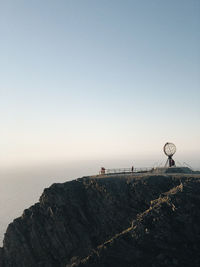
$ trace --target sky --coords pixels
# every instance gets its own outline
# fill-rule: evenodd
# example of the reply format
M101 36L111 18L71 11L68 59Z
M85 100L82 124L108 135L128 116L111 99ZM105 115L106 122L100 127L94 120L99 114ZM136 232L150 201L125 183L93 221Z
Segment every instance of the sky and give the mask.
M177 147L176 157L180 160L188 162L195 167L200 167L200 67L200 0L194 0L108 0L17 0L0 0L0 159L0 168L9 168L39 164L59 164L72 161L96 160L102 164L107 160L115 161L135 159L144 166L156 159L165 159L162 148L166 142L173 142Z

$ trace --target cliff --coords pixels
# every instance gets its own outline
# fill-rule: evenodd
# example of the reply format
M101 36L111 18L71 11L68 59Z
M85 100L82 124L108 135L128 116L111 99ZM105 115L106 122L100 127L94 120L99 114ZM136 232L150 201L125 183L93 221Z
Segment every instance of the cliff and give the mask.
M39 267L73 267L90 266L94 267L131 266L141 267L146 266L200 266L200 258L199 254L200 244L200 175L153 175L135 176L124 176L96 178L86 177L62 184L54 184L43 192L39 202L25 211L21 217L16 219L9 225L5 235L3 247L0 251L0 267Z

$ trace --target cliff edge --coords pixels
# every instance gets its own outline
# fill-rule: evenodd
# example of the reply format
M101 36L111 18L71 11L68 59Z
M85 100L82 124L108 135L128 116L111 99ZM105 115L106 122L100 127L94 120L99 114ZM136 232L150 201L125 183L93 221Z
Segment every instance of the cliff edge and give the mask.
M100 178L85 177L61 184L54 184L43 192L38 203L26 210L21 217L16 219L8 226L3 243L3 248L0 248L0 267L30 267L74 267L89 266L93 267L132 266L142 267L147 266L200 266L200 211L199 207L200 201L200 175L170 175L146 175L142 176L130 175L104 177Z

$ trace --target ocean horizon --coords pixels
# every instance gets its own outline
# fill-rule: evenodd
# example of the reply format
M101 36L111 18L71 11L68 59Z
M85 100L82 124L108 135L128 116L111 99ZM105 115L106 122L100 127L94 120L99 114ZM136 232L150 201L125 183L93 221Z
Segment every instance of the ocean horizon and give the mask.
M10 223L16 218L22 215L24 209L28 208L38 202L43 190L54 183L61 183L85 176L88 176L98 174L102 165L107 168L127 168L133 165L138 168L151 167L156 163L158 167L162 162L154 162L154 156L149 162L148 159L135 161L130 158L107 160L93 160L71 161L64 163L56 164L36 164L34 165L8 168L1 168L0 179L0 246L2 246L3 239L8 225ZM196 164L195 170L199 169Z

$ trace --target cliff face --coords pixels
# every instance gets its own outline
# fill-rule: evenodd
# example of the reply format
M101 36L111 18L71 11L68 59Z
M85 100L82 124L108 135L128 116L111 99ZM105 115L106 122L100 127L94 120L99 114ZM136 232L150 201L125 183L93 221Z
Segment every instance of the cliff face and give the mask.
M147 267L152 266L156 267L165 266L179 266L183 267L194 266L200 266L200 213L199 209L200 199L200 183L189 182L180 185L171 190L161 197L151 202L150 208L136 218L133 222L131 226L101 245L87 257L73 265L73 267L91 267L124 266L129 267L136 266Z
M167 266L183 264L188 256L192 257L193 265L199 264L200 224L199 198L200 188L200 177L193 178L169 176L150 176L140 177L122 176L124 177L96 178L87 177L62 184L54 184L49 188L44 190L39 202L25 211L22 216L10 224L5 235L3 247L0 251L0 267L31 267L46 266L50 267L75 266L137 266Z

